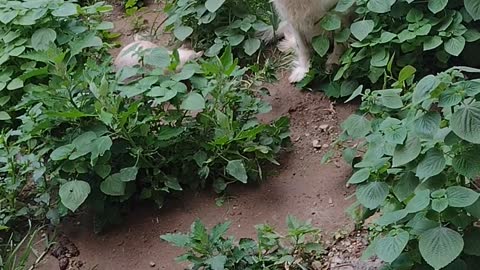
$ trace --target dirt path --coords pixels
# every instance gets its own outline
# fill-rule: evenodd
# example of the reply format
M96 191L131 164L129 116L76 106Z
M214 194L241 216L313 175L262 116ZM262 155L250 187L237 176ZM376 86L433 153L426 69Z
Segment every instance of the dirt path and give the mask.
M328 234L347 228L352 224L343 212L350 202L345 199L353 190L346 189L345 184L351 169L339 159L331 164L322 165L320 161L327 148L337 136L340 124L355 108L349 105L335 106L333 112L331 102L321 94L315 94L298 91L283 78L280 82L267 86L271 95L269 99L274 111L261 117L267 121L283 115L290 116L293 147L292 151L282 157L280 166L272 166L269 173L273 174L265 182L257 186L234 186L229 193L233 196L221 208L215 205L216 194L208 192L187 193L180 199L170 200L164 209L137 209L128 216L124 224L101 236L93 234L91 223L82 221L63 228L64 233L78 248L80 255L77 259L84 264L79 269L113 270L184 269L173 261L182 251L172 247L160 240L159 236L167 232L186 231L197 217L209 226L228 220L232 221L232 227L229 232L238 237L255 237L254 224L268 223L284 229L286 215L291 214L302 219L311 219L313 224L321 228ZM129 18L122 18L114 14L116 29L123 34L121 42L127 43L133 40ZM52 270L51 265L56 265L47 259L47 265L38 269ZM151 24L157 15L149 13L147 19ZM166 44L166 39L162 39L160 44Z

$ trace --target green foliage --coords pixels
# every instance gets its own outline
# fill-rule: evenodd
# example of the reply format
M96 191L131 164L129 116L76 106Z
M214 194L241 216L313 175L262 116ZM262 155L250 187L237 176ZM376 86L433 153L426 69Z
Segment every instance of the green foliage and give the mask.
M361 109L366 115L353 115L342 124L343 132L339 141L354 139L362 139L357 148L365 153L360 161L354 164L355 172L349 182L357 185L356 197L359 203L358 209L366 208L381 212L381 216L375 222L375 237L370 249L376 251L368 255L376 255L397 270L395 266L408 259L410 267L401 269L412 269L411 266L425 264L438 269L459 264L478 265L478 257L472 257L472 246L465 245L466 237L478 237L474 223L478 220L479 194L475 184L480 175L478 155L472 155L479 150L478 133L479 125L476 111L480 90L480 79L469 79L464 73L480 71L472 68L455 67L437 75L429 75L414 83L414 73L410 72L411 67L407 66L401 72L402 81L394 82L392 86L400 89L396 94L405 106L393 109L388 102L378 96L375 91L367 90L361 95L362 99ZM454 95L459 97L452 99Z
M381 1L373 0L348 0L339 2L335 10L335 14L341 14L352 8L356 20L348 27L338 29L322 26L326 31L335 31L335 43L346 43L350 45L341 58L339 70L334 74L332 84L339 85L345 80L353 80L364 84L384 87L397 79L393 75L398 73L404 66L411 65L419 68L417 72L420 76L438 72L453 64L458 63L459 57L468 45L478 46L480 38L479 26L480 12L480 5L478 1L460 0L440 0L432 1L396 0ZM350 96L351 92L331 94L327 90L327 95L338 98ZM317 49L318 56L323 57L326 52ZM471 52L462 56L467 59L475 53ZM322 74L322 68L318 72Z
M308 222L301 222L290 215L287 219L287 234L283 236L276 232L270 225L256 225L258 240L242 238L238 242L232 237L227 237L226 233L230 225L229 222L217 225L210 231L198 220L192 224L190 233L186 234L179 233L162 235L161 239L175 246L186 249L186 253L176 259L180 262L188 261L192 264L193 269L204 269L208 270L225 269L286 269L312 269L312 263L317 260L324 253L320 240L320 231L316 229Z
M236 51L247 57L251 56L258 52L261 46L261 40L254 34L258 31L262 31L271 28L270 23L272 14L269 2L265 0L182 0L177 1L169 1L166 5L164 9L168 16L165 25L167 31L172 31L176 39L182 41L188 38L192 40L193 44L197 48L206 50L206 56L214 56L219 54L222 50L228 46L232 47Z
M86 204L94 210L96 230L117 220L121 211L131 199L149 199L161 206L165 197L188 188L201 188L212 185L219 194L235 181L244 183L261 180L263 162L277 163L274 158L289 137L287 118L281 118L269 124L259 122L256 115L268 112L271 107L242 82L247 69L239 68L228 46L221 57L214 57L200 63L189 63L178 73L174 72L179 62L177 52L170 56L165 49L155 49L142 62L154 68L132 67L113 73L105 39L112 24L101 20L102 14L112 9L101 2L81 8L75 1L56 0L52 1L27 0L21 5L11 1L0 1L1 32L0 49L4 52L0 60L0 123L0 227L15 228L18 223L27 219L40 220L47 218L56 225L69 211L75 211Z

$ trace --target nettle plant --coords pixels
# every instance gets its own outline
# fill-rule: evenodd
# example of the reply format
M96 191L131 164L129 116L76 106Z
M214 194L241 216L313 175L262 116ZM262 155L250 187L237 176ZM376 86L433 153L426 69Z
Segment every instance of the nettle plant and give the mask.
M323 247L320 241L320 230L316 229L308 222L302 222L289 215L287 219L287 235L282 235L269 225L264 224L256 226L258 240L244 238L237 241L233 238L225 235L230 226L229 222L217 225L209 232L202 223L198 220L192 224L190 233L186 234L179 233L162 235L161 239L173 245L186 249L186 253L177 258L177 261L182 262L186 261L192 264L192 269L203 269L207 270L226 269L312 269L312 263L319 260L324 251Z
M232 47L235 51L241 53L245 56L251 56L258 52L261 46L261 40L254 34L258 31L262 31L270 27L270 20L272 15L270 3L265 0L244 0L240 1L224 0L177 0L167 3L164 9L169 18L165 21L165 27L167 31L173 31L174 36L179 40L182 41L188 38L192 41L194 47L206 50L205 56L214 56L219 54L222 50L228 46Z
M456 67L435 76L430 74L413 84L415 69L407 65L401 72L398 81L389 89L372 91L368 89L362 94L361 114L352 115L342 124L343 132L340 141L359 141L354 148L346 148L344 152L347 161L352 163L355 171L347 183L357 185L355 196L358 201L353 212L366 218L378 210L382 215L374 221L374 238L366 252L365 257L376 255L395 269L410 269L415 265L429 265L435 269L464 266L465 264L478 265L480 252L479 247L480 231L475 224L480 217L480 204L477 181L480 174L480 160L478 156L480 141L478 134L480 127L480 80L467 78L463 73L480 71L472 68ZM356 151L361 151L363 155L360 161L356 157Z
M480 39L479 27L480 11L480 2L473 0L433 0L427 1L405 0L341 0L333 11L320 22L320 26L329 31L335 31L334 43L348 43L349 47L340 60L340 67L333 77L334 84L338 85L340 80L352 80L368 84L381 85L387 80L386 75L388 69L398 73L403 66L410 65L419 68L418 72L424 75L439 72L457 61L465 48L466 44L476 42ZM318 37L313 43L318 56L323 57L330 48L330 43L323 37ZM347 27L342 26L340 16L344 16L347 12L352 12L355 19L353 23ZM340 93L336 90L335 97L347 97L351 92Z

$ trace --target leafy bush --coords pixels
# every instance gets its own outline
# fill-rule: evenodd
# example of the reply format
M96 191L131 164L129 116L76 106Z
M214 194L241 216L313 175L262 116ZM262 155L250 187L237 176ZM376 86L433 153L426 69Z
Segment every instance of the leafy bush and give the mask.
M350 80L369 85L385 86L385 83L394 81L393 74L397 74L406 65L417 67L419 75L425 75L438 72L461 60L456 56L461 55L467 43L474 43L479 44L480 34L478 30L480 15L479 2L474 0L432 0L428 1L398 0L379 1L375 0L340 0L333 13L326 16L320 24L325 29L329 31L335 31L335 43L349 43L350 47L342 56L340 66L333 79L335 83L327 94L334 97L348 97L355 88L340 91L341 80ZM313 44L318 55L323 57L331 46L323 37L318 37ZM339 16L351 8L357 19L348 27L342 27ZM467 58L477 54L472 52ZM323 68L316 73L324 73Z
M202 223L198 220L193 223L189 234L171 234L161 235L162 239L174 245L188 250L185 254L176 259L181 262L187 261L192 263L192 269L288 269L312 269L312 263L318 260L323 253L323 248L320 242L320 231L316 229L308 222L301 222L291 216L287 218L288 231L285 237L278 233L270 225L256 225L258 240L248 239L241 239L237 242L234 238L225 236L230 224L229 222L217 225L209 233Z
M229 0L225 1L217 0L180 0L178 1L172 1L166 5L164 10L168 14L168 18L165 23L166 29L173 32L174 36L179 40L191 39L195 47L206 50L206 56L215 56L228 46L241 49L235 51L243 52L243 56L252 56L260 49L261 41L255 36L255 32L263 30L269 27L272 15L271 10L271 6L267 0Z
M480 71L475 69L458 67L436 75L429 75L413 84L415 69L407 65L400 73L399 80L389 89L372 91L367 89L362 96L361 110L366 114L353 114L342 124L343 132L340 141L365 139L356 147L345 149L346 161L353 163L355 171L347 183L356 185L357 213L381 211L381 217L375 221L376 236L366 252L365 257L376 255L395 269L410 269L414 265L429 265L437 269L449 266L460 270L459 265L478 265L480 232L474 224L480 217L480 203L477 182L480 175L480 162L478 155L480 141L478 136L480 103L480 80L467 78L463 73ZM353 162L356 150L365 151L361 160Z
M56 224L61 217L87 203L97 212L96 229L117 220L120 208L131 198L150 199L162 205L165 195L180 191L186 187L196 188L211 185L220 193L232 182L244 182L262 179L261 165L265 161L275 162L274 157L288 136L288 119L282 118L271 124L258 123L257 114L266 112L271 108L249 89L244 88L241 80L245 70L238 67L228 48L222 57L186 65L180 73L173 72L178 64L178 53L172 56L164 49L154 49L142 62L155 69L128 68L117 74L112 73L111 60L102 39L113 24L101 21L101 14L112 9L100 1L92 6L81 7L73 1L28 0L23 2L6 1L0 2L0 15L3 38L0 42L0 47L4 52L0 61L2 69L0 76L0 119L1 123L0 148L0 207L0 226L21 229L16 224L27 219L42 220L46 217ZM122 83L133 76L138 78L129 84Z

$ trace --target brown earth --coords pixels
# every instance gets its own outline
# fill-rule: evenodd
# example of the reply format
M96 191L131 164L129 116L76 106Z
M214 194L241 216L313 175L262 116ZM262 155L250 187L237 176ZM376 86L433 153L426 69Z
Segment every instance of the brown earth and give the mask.
M229 191L231 196L221 208L215 205L216 195L209 191L197 192L188 192L179 199L171 199L163 209L136 209L126 219L125 223L103 235L94 235L90 221L80 220L61 229L76 246L81 254L74 260L81 262L79 269L114 270L170 269L184 269L174 262L174 258L181 254L181 250L170 246L160 240L159 236L166 233L187 231L194 220L198 217L209 226L228 220L232 221L232 227L229 232L237 237L255 237L254 224L268 223L280 229L284 228L286 216L290 214L302 219L311 219L313 224L329 235L339 230L351 229L351 223L344 213L346 208L352 201L345 199L354 191L345 187L346 180L352 171L338 156L331 164L321 165L322 156L338 135L340 123L357 108L352 105L333 105L324 95L297 90L285 80L286 74L281 74L281 81L266 86L270 93L269 100L274 108L272 112L261 117L266 121L285 115L290 117L293 147L291 151L280 158L281 166L270 166L268 172L271 176L263 183L255 186L235 186ZM121 43L125 44L132 41L130 18L124 17L117 11L112 16L118 32L122 33ZM55 258L47 257L45 264L36 269L53 270ZM158 15L150 12L145 15L149 24L153 23ZM168 38L160 38L160 44L167 45Z

